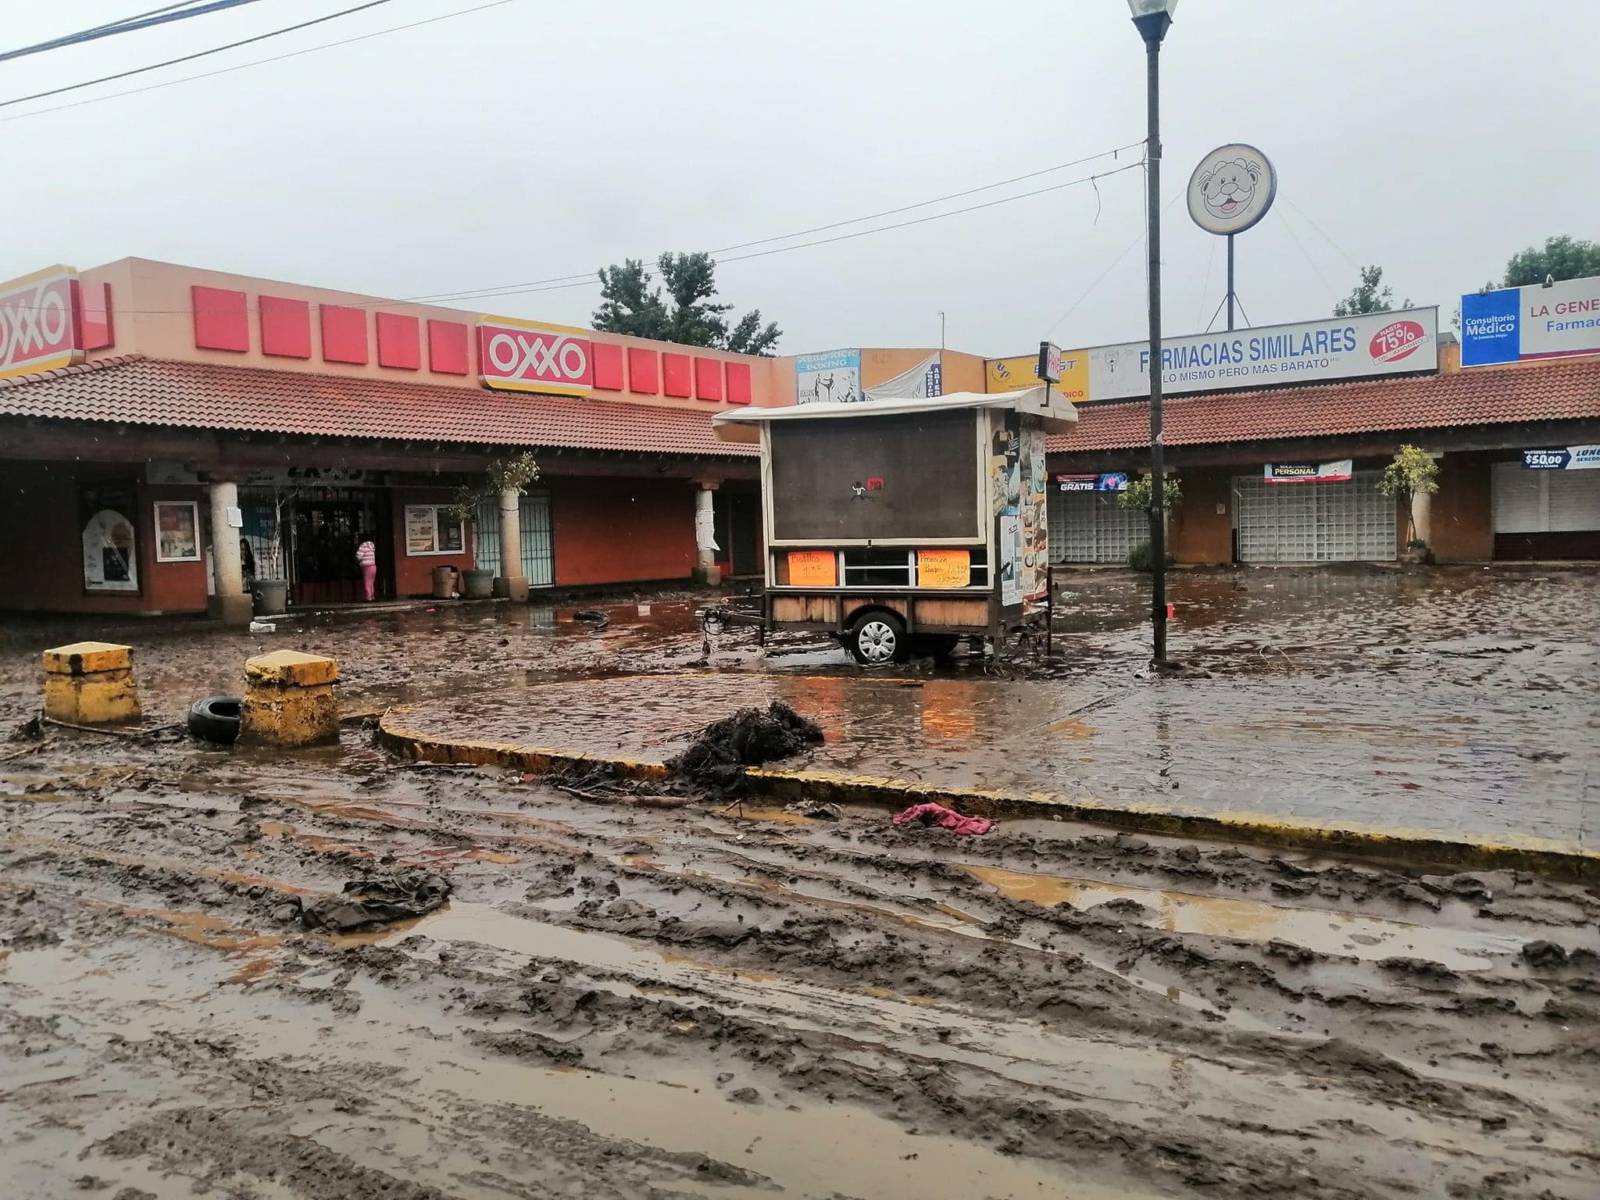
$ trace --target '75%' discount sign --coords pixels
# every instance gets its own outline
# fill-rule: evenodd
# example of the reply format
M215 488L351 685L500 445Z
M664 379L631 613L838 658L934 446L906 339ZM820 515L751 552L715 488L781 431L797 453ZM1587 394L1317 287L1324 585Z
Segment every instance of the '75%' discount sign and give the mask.
M482 383L494 389L576 395L589 393L593 384L592 346L584 331L501 318L483 319L478 323L478 349Z

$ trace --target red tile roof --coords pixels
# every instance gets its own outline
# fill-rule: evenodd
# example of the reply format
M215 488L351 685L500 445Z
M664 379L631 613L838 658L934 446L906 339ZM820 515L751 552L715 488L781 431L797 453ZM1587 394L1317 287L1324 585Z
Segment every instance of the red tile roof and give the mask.
M0 382L0 415L199 429L360 438L726 457L757 454L757 447L723 442L711 430L711 411L462 387L121 356Z
M1591 418L1600 418L1600 357L1530 367L1471 369L1452 374L1169 398L1164 405L1165 445L1174 446L1338 436L1366 433ZM1135 448L1149 444L1149 405L1143 401L1084 406L1073 432L1049 438L1048 450L1059 453Z

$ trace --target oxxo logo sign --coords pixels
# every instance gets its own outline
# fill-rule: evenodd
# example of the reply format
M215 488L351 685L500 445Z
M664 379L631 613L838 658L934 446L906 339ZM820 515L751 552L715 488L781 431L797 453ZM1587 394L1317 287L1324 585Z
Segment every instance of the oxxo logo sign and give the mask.
M78 356L77 328L74 311L74 294L77 282L76 273L69 268L57 267L0 287L0 378L40 371L71 364Z
M479 353L481 377L486 386L497 389L579 394L589 392L593 383L591 341L569 330L502 320L483 320L478 327Z

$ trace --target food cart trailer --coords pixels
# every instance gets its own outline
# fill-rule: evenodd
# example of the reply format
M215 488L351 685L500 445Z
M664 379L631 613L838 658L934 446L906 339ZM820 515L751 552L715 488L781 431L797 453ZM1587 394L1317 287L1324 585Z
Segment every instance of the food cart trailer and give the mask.
M1008 393L957 393L931 398L808 403L717 414L713 426L722 440L760 443L766 578L759 615L764 630L807 629L832 633L865 666L903 660L911 653L945 653L963 639L984 639L998 651L1014 633L1033 626L1048 631L1049 583L1045 435L1069 430L1077 416L1070 402L1042 386Z

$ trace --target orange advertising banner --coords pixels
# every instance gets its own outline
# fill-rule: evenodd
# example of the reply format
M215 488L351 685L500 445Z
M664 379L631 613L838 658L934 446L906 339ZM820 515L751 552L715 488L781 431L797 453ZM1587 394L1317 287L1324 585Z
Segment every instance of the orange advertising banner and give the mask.
M789 586L831 587L837 584L837 558L835 552L824 550L799 550L788 552Z
M917 552L918 586L932 588L955 588L968 586L971 578L970 551L963 549L958 550L943 549L939 550L921 550Z

